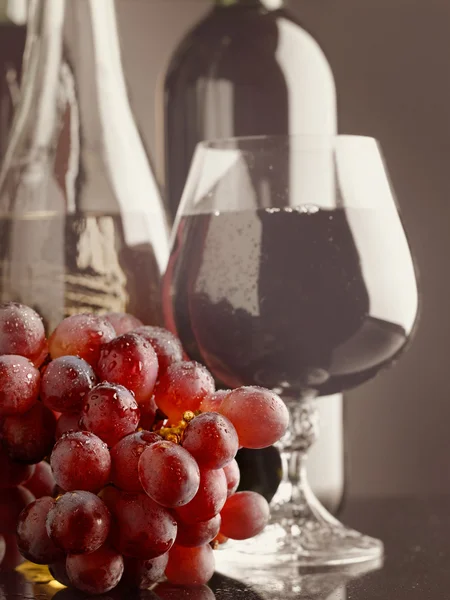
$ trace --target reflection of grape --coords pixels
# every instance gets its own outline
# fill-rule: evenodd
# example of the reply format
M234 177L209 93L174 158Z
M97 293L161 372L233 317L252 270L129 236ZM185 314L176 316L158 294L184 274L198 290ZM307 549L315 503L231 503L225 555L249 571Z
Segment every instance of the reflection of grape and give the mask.
M167 582L159 583L155 590L159 599L164 600L214 600L216 596L210 588L206 585L186 586L178 585Z

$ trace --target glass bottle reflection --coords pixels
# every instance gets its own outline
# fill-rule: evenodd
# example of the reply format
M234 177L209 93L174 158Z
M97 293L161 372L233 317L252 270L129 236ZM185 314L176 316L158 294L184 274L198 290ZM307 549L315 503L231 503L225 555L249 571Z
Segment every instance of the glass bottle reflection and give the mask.
M167 260L167 227L158 189L130 108L122 69L114 0L33 0L24 59L25 70L21 100L15 117L11 139L0 178L0 301L16 300L31 305L44 317L50 329L65 316L79 312L130 311L146 323L159 323L161 319L159 291L160 277Z

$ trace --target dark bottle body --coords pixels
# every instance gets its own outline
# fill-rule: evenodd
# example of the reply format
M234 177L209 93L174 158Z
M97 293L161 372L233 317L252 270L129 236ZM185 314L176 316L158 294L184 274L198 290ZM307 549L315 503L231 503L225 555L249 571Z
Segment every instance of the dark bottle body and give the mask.
M236 0L231 4L218 0L217 5L187 35L175 51L165 76L161 101L164 111L157 119L165 124L159 154L164 163L163 172L166 204L171 218L175 218L196 145L200 140L240 136L295 134L330 135L336 134L336 97L333 76L326 58L314 37L277 1L271 0L268 5L280 4L274 11L259 0ZM343 451L342 396L336 396L319 400L326 435L321 438L310 459L311 481L321 500L333 511L341 504L344 486ZM274 493L281 470L277 452L248 452L239 457L245 486L261 490L269 497ZM266 472L277 474L273 477L263 476Z

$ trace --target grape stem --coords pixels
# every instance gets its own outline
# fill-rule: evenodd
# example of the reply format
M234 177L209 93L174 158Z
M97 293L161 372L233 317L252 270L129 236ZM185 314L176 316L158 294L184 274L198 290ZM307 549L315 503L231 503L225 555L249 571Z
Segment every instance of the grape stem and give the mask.
M183 419L176 424L169 427L163 427L154 431L159 435L166 440L180 445L183 440L185 430L188 425L201 411L192 412L194 411L186 411L183 415Z

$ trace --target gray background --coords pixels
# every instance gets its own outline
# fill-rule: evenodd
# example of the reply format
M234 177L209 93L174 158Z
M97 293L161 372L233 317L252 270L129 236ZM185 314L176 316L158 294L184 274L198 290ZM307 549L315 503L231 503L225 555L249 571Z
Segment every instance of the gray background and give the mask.
M373 135L381 141L419 268L423 300L421 321L412 347L394 368L349 395L346 405L346 440L348 455L348 492L355 495L431 493L450 491L450 398L447 374L450 370L450 282L448 260L450 253L450 3L446 0L293 0L287 3L322 44L334 72L338 91L340 132ZM156 128L161 125L155 106L155 91L170 54L185 32L208 8L209 0L117 0L126 69L134 108L148 147L157 165Z

